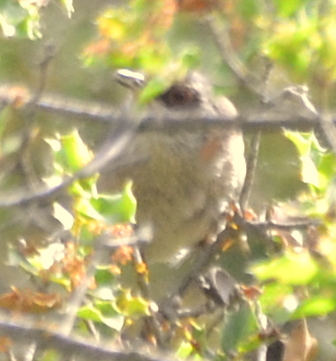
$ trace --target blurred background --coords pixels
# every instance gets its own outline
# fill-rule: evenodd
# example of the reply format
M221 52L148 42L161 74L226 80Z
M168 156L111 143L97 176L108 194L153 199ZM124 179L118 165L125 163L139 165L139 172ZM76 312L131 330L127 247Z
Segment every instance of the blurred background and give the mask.
M316 1L304 0L291 3L287 1L230 0L90 1L7 1L0 3L0 90L1 109L0 120L0 236L4 245L0 265L0 293L11 292L11 286L21 289L38 285L37 290L53 290L68 295L76 289L75 277L83 277L87 266L86 259L99 232L117 223L130 223L134 217L134 203L126 188L117 209L108 202L109 212L104 208L102 198L98 206L94 195L95 178L82 182L58 195L57 199L39 200L30 203L20 202L20 198L76 171L90 160L105 139L110 127L103 122L83 116L62 115L23 107L25 101L43 85L42 97L58 101L61 107L96 104L120 111L130 94L115 81L114 72L121 67L144 72L150 81L140 97L139 109L166 88L173 80L184 75L191 69L199 70L208 76L216 92L228 96L243 116L262 114L270 109L269 118L281 114L290 119L300 118L302 110L307 110L307 101L321 114L333 114L336 71L335 66L336 6L333 0ZM336 274L335 219L335 150L318 142L311 129L300 132L279 129L262 133L251 194L246 209L251 220L299 224L296 228L270 229L265 239L253 232L246 235L248 251L237 241L223 253L219 262L237 279L237 283L256 284L262 294L258 300L267 316L277 325L293 319L307 318L312 336L318 339L320 349L319 360L335 360L336 354L334 346L336 297L334 282ZM42 254L39 249L56 241L63 245L76 239L72 255L80 264L75 271L65 271L64 258L61 271L46 267L34 257ZM299 102L276 103L285 87L307 85L307 92L298 97ZM255 132L245 133L247 159L250 154ZM103 323L102 318L97 321L103 335L114 333ZM235 347L242 346L248 337L237 332ZM198 342L194 327L191 339ZM92 317L82 313L82 321ZM306 222L309 226L300 228L300 222ZM105 287L104 281L97 281L99 287ZM318 225L308 223L312 219L318 221ZM309 361L305 355L297 360ZM120 314L125 318L131 316L125 312ZM0 306L5 304L0 295ZM99 304L93 302L96 311Z

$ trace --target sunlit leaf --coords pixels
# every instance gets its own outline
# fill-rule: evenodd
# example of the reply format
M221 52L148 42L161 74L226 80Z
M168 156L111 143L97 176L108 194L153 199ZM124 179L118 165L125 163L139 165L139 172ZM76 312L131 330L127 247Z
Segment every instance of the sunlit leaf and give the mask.
M61 223L65 231L71 229L74 223L74 218L72 214L66 209L58 203L54 203L53 206L54 211L53 214L56 219Z
M334 199L333 192L334 194L333 187L333 182L334 176L336 172L336 158L334 153L330 152L326 152L322 153L320 151L320 157L318 163L317 161L317 166L319 177L319 190L324 191L328 190L330 194L330 199ZM329 186L329 191L328 189Z
M193 348L190 342L187 342L185 341L180 344L179 348L176 353L176 356L181 359L185 359L190 356L190 355L193 351Z
M70 171L74 172L80 169L89 162L92 158L92 154L91 152L81 138L77 130L74 130L71 134L65 135L61 137L61 148L58 156L61 162L62 160Z
M60 0L61 3L65 9L69 18L70 18L73 12L74 12L73 1L71 0Z
M306 183L311 184L317 187L319 187L319 175L315 165L312 159L308 156L301 158L302 162L302 180Z
M277 11L280 16L288 17L292 15L297 11L302 8L305 3L309 1L310 0L301 0L293 1L281 0L277 0L273 2L276 7L277 7Z
M266 261L260 263L252 267L253 272L261 281L270 280L276 280L281 283L286 284L298 285L301 284L307 284L317 275L319 268L308 252L295 253L291 252L287 252L284 256Z
M15 35L15 31L16 31L14 26L9 23L5 17L0 15L0 26L2 30L4 36L7 37L11 37Z
M77 316L81 318L86 320L90 320L95 322L102 323L117 331L120 331L124 323L124 317L121 315L115 313L113 317L109 317L103 314L103 312L99 309L93 305L88 305L81 307L81 309L77 312Z
M306 156L311 153L310 152L312 147L313 136L310 134L303 134L296 132L286 131L285 133L287 138L291 140L294 143L298 150L300 155L302 156Z
M31 39L35 39L41 37L40 26L39 21L40 19L39 8L38 4L31 4L31 3L23 1L19 3L9 2L5 5L1 6L0 23L3 32L5 36L11 37L15 35L19 37L27 37Z
M143 104L147 103L154 98L163 92L168 86L170 82L168 79L164 79L160 77L157 77L152 80L149 81L141 92L139 102Z
M269 39L264 45L267 55L286 68L289 73L298 81L304 81L307 77L312 57L316 49L319 45L318 32L317 27L319 26L314 18L309 19L304 18L299 22L295 20L280 21L273 28L272 36Z
M113 10L115 11L110 11L106 13L101 17L97 20L97 24L99 27L101 33L104 37L108 37L115 40L124 38L127 30L127 22L126 18L127 14L121 10Z
M132 192L132 183L128 182L121 193L113 195L104 195L102 194L95 198L91 199L90 203L99 214L100 218L111 224L118 222L128 222L135 223L136 200Z
M307 299L300 303L298 307L292 315L293 318L310 317L320 316L324 316L330 313L335 311L336 307L336 300L334 296L332 298L320 295L314 295L316 296L311 296Z
M280 284L277 282L270 282L263 287L263 291L261 296L260 296L259 300L263 308L264 312L274 312L276 308L281 308L283 304L285 297L293 292L293 288L289 285Z
M80 198L76 203L76 208L77 212L81 213L83 216L91 218L97 220L103 220L103 218L102 216L96 208L92 205L90 200L85 198Z
M116 301L116 304L120 311L121 312L125 315L130 316L141 316L150 315L149 306L149 302L144 299L141 297L136 297L132 296L130 292L126 291L124 293L120 294Z

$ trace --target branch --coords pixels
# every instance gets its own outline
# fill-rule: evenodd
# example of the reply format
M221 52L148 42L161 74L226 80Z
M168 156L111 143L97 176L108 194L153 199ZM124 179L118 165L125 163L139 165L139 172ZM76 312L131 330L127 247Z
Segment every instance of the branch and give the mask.
M242 190L240 196L239 200L240 206L243 211L247 208L253 184L255 174L257 165L259 151L261 136L261 131L255 133L253 137L251 142L250 151L246 160L246 174Z
M282 127L299 131L310 131L320 125L320 115L306 117L299 112L295 115L295 109L289 109L286 115L286 109L281 112L270 109L266 111L251 110L248 116L241 116L237 119L228 119L221 117L203 117L190 119L187 115L158 117L157 113L149 113L141 119L140 123L139 132L156 131L167 131L178 132L184 129L191 130L216 128L225 128L230 127L234 124L239 125L244 131L253 132L258 130L267 131L273 131ZM97 124L125 125L125 114L122 114L114 108L110 106L95 102L85 102L74 99L68 99L58 96L51 95L41 97L33 105L40 110L50 113L55 113L67 117L93 121ZM0 103L1 107L7 105L11 105L15 108L24 109L28 106L30 101L29 92L25 87L7 86L0 87ZM336 126L336 114L329 114L332 123Z
M89 164L72 176L64 178L58 185L50 188L44 187L31 189L28 194L24 191L20 193L16 191L14 195L0 195L0 207L8 207L20 205L52 197L79 179L88 177L104 168L105 164L109 164L109 170L118 170L123 167L130 166L129 161L123 160L122 155L127 146L139 133L148 132L163 132L176 133L186 130L190 132L198 132L216 128L223 129L234 126L241 127L245 132L268 131L273 131L284 128L302 131L310 131L320 127L320 116L317 112L314 116L302 114L300 108L297 115L293 114L296 109L294 105L288 114L269 109L264 112L253 113L246 116L241 116L236 119L229 119L218 117L208 117L190 118L186 113L179 116L167 116L162 118L155 113L149 113L138 122L133 119L128 119L129 115L118 112L114 109L97 103L86 103L49 96L44 96L35 100L34 111L38 109L50 112L57 112L64 116L77 117L81 119L89 119L97 123L113 125L114 131L99 150L94 158ZM0 106L5 104L29 110L30 102L27 89L4 86L0 88ZM330 115L331 122L336 126L336 116ZM139 158L131 160L132 164L145 161ZM303 100L300 94L296 99Z
M254 78L252 72L248 71L244 65L236 55L234 51L231 46L231 41L227 29L223 28L220 29L216 23L216 19L210 16L206 18L205 17L204 22L210 32L222 58L225 63L231 70L238 80L248 89L253 93L257 95L259 99L263 101L265 98L263 90L263 85L261 88L257 83L257 79Z
M126 361L169 361L174 359L164 356L155 356L135 351L116 350L111 347L107 348L97 344L89 343L87 340L65 336L56 332L49 331L45 329L37 328L27 324L20 324L11 322L7 322L0 320L0 332L13 339L17 342L36 342L39 350L53 349L57 350L60 354L65 355L69 359L73 356L77 356L82 357L86 360L91 360Z
M14 195L1 195L0 202L0 208L10 207L23 205L32 202L40 200L52 199L57 194L69 186L75 181L79 179L86 178L97 172L108 163L111 163L108 170L115 171L125 166L129 166L129 161L124 162L119 159L124 150L134 137L134 132L130 127L125 130L121 130L117 132L111 137L110 141L104 144L101 149L93 160L72 176L66 177L58 184L56 186L47 188L40 187L29 193L25 191L20 192L16 191ZM136 158L134 162L138 161Z

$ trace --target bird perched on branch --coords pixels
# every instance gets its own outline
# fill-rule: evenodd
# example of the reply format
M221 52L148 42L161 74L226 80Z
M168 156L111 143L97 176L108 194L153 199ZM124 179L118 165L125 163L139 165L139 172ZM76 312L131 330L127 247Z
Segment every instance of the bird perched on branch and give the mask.
M173 133L157 131L148 131L138 134L127 150L125 156L144 155L146 161L126 169L123 176L133 179L133 192L137 200L137 212L136 217L138 225L149 225L152 229L153 241L144 246L145 259L150 263L171 260L182 249L187 249L199 242L215 235L220 214L229 200L236 199L240 192L245 175L244 143L238 124L228 128L205 131L197 128ZM237 112L233 104L224 96L215 97L209 84L204 77L197 73L191 73L183 79L174 83L162 94L153 100L150 106L151 114L157 114L158 120L168 116L201 117L209 118L219 116L229 119L237 118ZM118 81L129 88L142 86L144 80L136 73L122 71L118 73Z

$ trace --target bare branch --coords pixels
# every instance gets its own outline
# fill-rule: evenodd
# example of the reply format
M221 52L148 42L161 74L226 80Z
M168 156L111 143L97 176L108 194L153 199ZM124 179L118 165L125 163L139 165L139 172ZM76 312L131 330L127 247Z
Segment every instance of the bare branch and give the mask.
M256 80L252 76L252 75L241 62L232 49L231 44L227 30L225 28L219 29L214 18L210 16L205 19L205 23L210 31L216 45L218 49L223 60L243 85L253 93L257 95L259 99L264 100L263 85L261 89Z
M293 114L293 109L288 109L288 114L284 111L280 113L271 109L270 111L251 110L248 116L241 116L237 119L228 119L220 117L203 117L190 119L187 115L163 117L161 117L154 113L148 113L140 122L141 124L138 131L174 131L178 132L184 129L190 130L231 127L234 124L239 125L244 131L272 131L282 127L300 131L310 131L319 125L319 115L306 117L304 114ZM125 114L122 114L112 107L95 102L85 102L52 95L45 95L36 101L35 106L40 110L58 114L66 117L90 120L97 124L109 124L117 126L125 125ZM30 92L25 88L17 88L8 85L0 87L0 104L15 105L18 100L21 105L19 109L23 109L29 104L30 98L26 94ZM336 124L336 114L329 114L332 123Z
M190 119L188 116L180 116L160 117L154 113L149 113L139 121L140 125L137 131L142 132L154 131L161 132L179 132L185 129L189 131L231 127L233 124L238 125L245 131L249 132L262 131L273 131L283 127L289 129L300 131L310 131L316 128L320 127L320 116L317 112L315 116L306 116L298 111L298 114L293 113L293 107L286 112L286 108L283 112L269 110L265 111L255 110L251 110L247 116L241 116L237 119L228 119L219 117L197 118ZM34 108L51 113L55 113L68 118L77 118L81 120L89 120L98 124L109 124L115 126L127 126L125 123L132 127L131 122L127 122L124 114L110 106L95 102L85 102L53 95L45 95L35 100ZM25 109L31 101L28 88L23 87L16 87L12 85L5 85L0 88L0 101L1 109L7 105L12 105L17 108L17 101L20 105L20 109ZM328 117L331 123L336 125L336 114L327 114L322 118Z
M261 133L259 130L254 136L252 140L250 150L246 164L246 174L243 187L241 192L239 201L241 209L244 211L247 208L249 199L253 184L257 164L260 142L261 137Z
M303 219L305 220L289 221L291 222L282 223L271 221L259 222L243 221L246 227L251 227L258 228L264 230L285 230L306 229L312 226L318 226L322 223L318 220L310 219Z
M161 355L154 356L149 354L133 351L117 350L112 347L104 347L97 344L91 343L86 339L73 338L54 332L39 328L35 328L28 324L21 324L0 320L0 332L4 334L8 337L14 339L18 342L36 342L39 350L54 349L58 351L62 355L66 355L68 360L72 356L82 357L87 360L132 361L167 361L174 360L174 358Z

